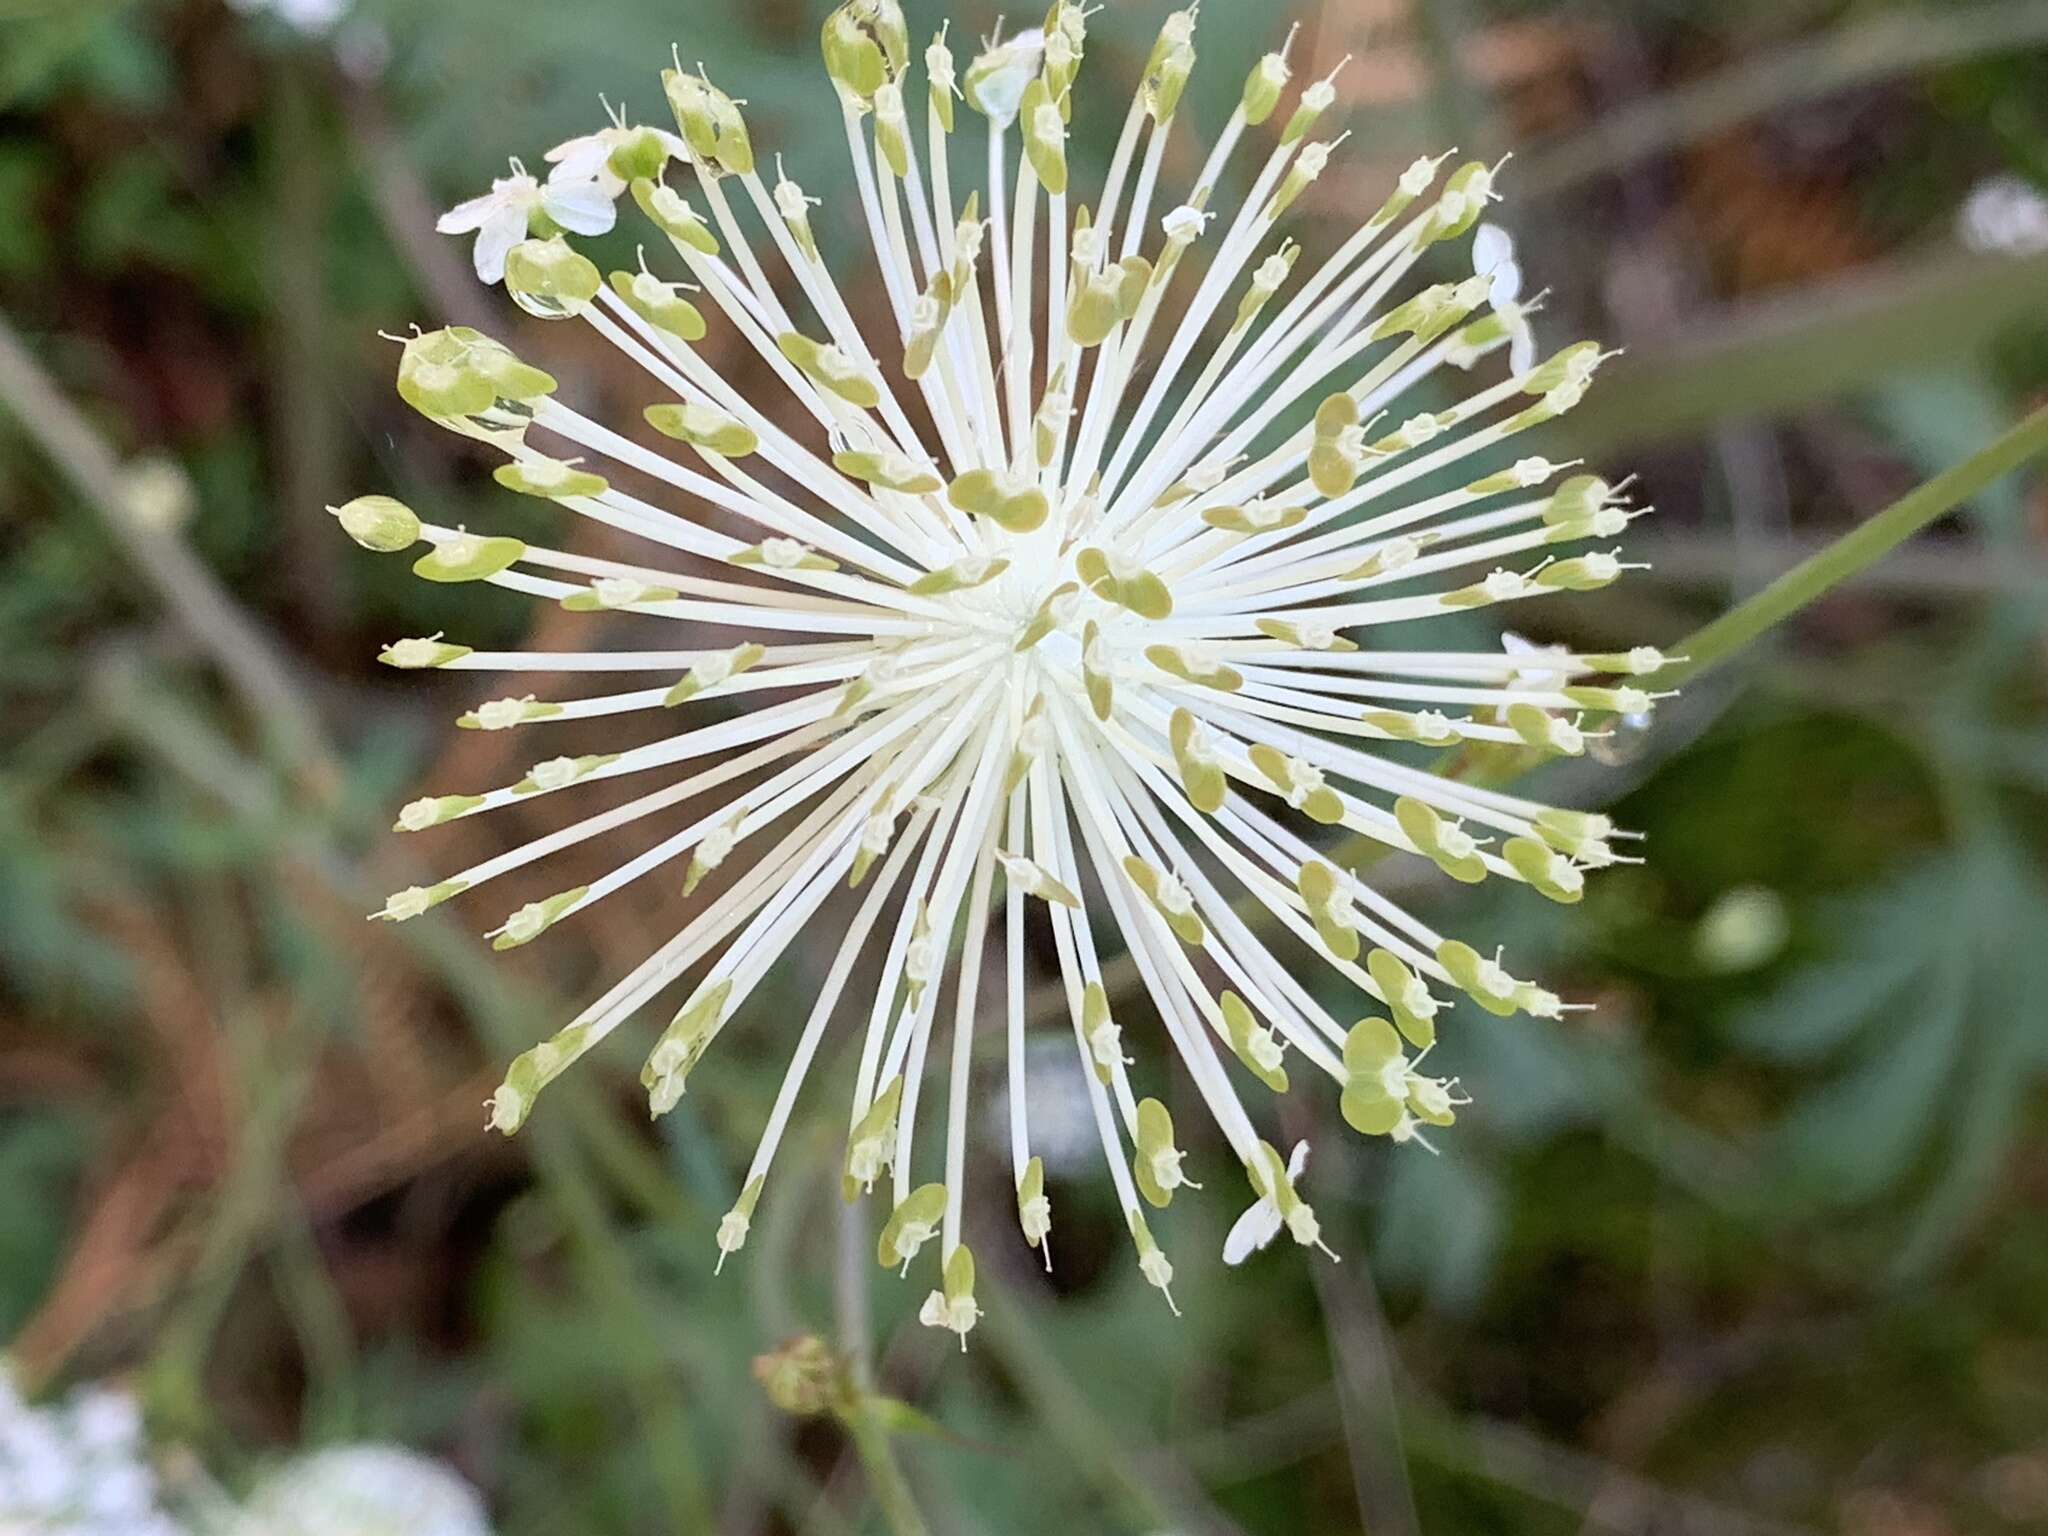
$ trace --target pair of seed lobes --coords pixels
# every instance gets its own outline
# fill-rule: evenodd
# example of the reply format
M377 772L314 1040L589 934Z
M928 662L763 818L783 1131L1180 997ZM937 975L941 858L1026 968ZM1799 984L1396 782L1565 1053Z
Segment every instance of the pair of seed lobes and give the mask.
M1424 778L1345 744L1348 739L1578 753L1590 734L1572 714L1640 713L1653 694L1583 680L1655 673L1657 652L1467 656L1362 649L1341 631L1607 585L1626 569L1612 553L1556 558L1552 545L1618 534L1632 515L1608 483L1583 474L1501 513L1460 509L1541 487L1566 467L1530 455L1440 498L1346 519L1393 485L1572 410L1606 354L1582 342L1451 409L1381 421L1406 378L1527 345L1526 311L1488 270L1372 311L1423 253L1473 230L1493 195L1493 168L1442 164L1419 160L1345 246L1274 313L1301 255L1293 240L1258 248L1327 167L1333 145L1308 140L1335 97L1328 80L1304 89L1244 207L1215 209L1221 149L1147 255L1139 237L1194 55L1192 10L1170 16L1148 60L1101 199L1069 213L1065 140L1088 28L1082 7L1058 0L1038 31L989 45L961 74L942 35L925 54L928 180L906 95L911 45L894 0L852 0L828 17L821 39L902 351L899 372L877 364L823 263L802 189L762 183L740 101L678 64L662 78L679 133L615 125L550 155L572 186L503 183L532 226L502 262L507 292L536 317L587 320L663 383L645 424L703 461L704 474L595 426L555 399L555 381L473 330L410 337L400 358L400 395L434 420L507 452L499 484L748 574L718 582L584 560L426 524L388 497L336 509L352 538L386 553L432 542L415 567L428 580L513 585L573 608L780 632L690 657L672 686L564 705L517 697L480 705L462 722L486 730L794 690L650 746L545 760L505 791L414 801L399 826L416 831L537 794L703 756L713 765L628 805L626 821L761 768L766 778L622 870L513 912L493 942L519 945L673 857L695 913L679 935L566 1029L515 1060L490 1110L499 1130L517 1130L544 1087L642 1003L716 953L649 1055L642 1082L659 1114L834 886L862 892L737 1202L717 1228L720 1259L742 1247L786 1116L867 934L894 913L851 1113L843 1182L848 1198L891 1176L878 1260L904 1269L935 1239L942 1265L920 1317L965 1339L978 1317L956 1151L940 1179L911 1179L912 1120L942 988L957 999L948 1118L967 1115L977 961L994 911L1006 913L1014 974L1029 901L1054 928L1095 1119L1145 1280L1165 1291L1173 1272L1145 1217L1188 1180L1165 1103L1136 1093L1082 896L1091 872L1198 1093L1248 1175L1252 1247L1278 1231L1321 1245L1292 1159L1258 1136L1221 1062L1285 1093L1291 1053L1336 1078L1353 1128L1407 1142L1455 1119L1457 1085L1420 1073L1444 982L1493 1012L1558 1017L1562 1000L1392 907L1263 807L1429 859L1459 881L1502 875L1569 903L1618 836L1605 820ZM546 209L628 194L687 266L693 285L594 268ZM1227 877L1385 1012L1342 1028L1234 913L1214 880ZM735 389L695 349L723 316L829 436L822 460ZM978 190L957 209L941 167L958 97L987 119L1000 163L1016 130L1014 203L997 184L987 251ZM622 493L597 468L528 447L535 430L703 499L758 528L750 543ZM1027 1083L1010 1084L1018 1225L1049 1263L1050 1199L1026 1126ZM762 274L726 194L737 187L761 216L818 320L799 325ZM1221 150L1277 114L1291 75L1282 52L1253 67ZM1167 289L1215 222L1221 240L1159 360L1143 356ZM1280 412L1369 346L1388 350L1274 449L1258 446ZM522 850L393 897L378 916L404 920L527 862ZM513 665L435 636L395 642L382 658L401 668ZM1210 314L1230 327L1162 429L1150 434ZM753 480L760 458L863 532L856 538ZM912 430L895 397L905 380L923 397L937 441ZM671 162L694 170L711 219L664 182ZM1440 570L1493 568L1446 590L1421 590ZM651 670L676 653L620 653L615 669ZM1024 1027L1014 987L1004 1009L1014 1049ZM1480 412L1520 399L1503 422L1479 428Z

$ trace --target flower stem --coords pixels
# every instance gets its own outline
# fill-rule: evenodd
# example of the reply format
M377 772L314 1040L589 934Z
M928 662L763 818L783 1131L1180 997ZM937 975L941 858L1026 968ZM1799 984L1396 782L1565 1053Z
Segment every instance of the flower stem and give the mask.
M1691 679L1720 663L1839 584L1866 568L1917 532L2048 448L2048 405L2032 413L1972 457L1933 477L1793 568L1758 593L1700 629L1675 648L1678 659L1645 681L1644 686L1670 687Z

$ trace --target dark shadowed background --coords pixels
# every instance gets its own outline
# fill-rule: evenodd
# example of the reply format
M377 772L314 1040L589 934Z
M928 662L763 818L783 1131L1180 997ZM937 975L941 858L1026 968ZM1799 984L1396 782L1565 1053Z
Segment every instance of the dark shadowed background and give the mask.
M1465 1020L1439 1051L1478 1099L1434 1156L1344 1137L1323 1102L1314 1194L1340 1268L1281 1244L1234 1272L1211 1260L1242 1197L1225 1178L1176 1207L1177 1321L1139 1279L1095 1153L1047 1147L1062 1224L1057 1280L984 1257L987 1316L967 1355L913 1318L924 1288L878 1276L860 1339L834 1296L839 1101L811 1094L747 1250L714 1280L712 1237L782 1072L782 1018L810 994L825 948L797 954L676 1112L650 1127L632 1078L645 1030L558 1083L518 1140L485 1136L482 1103L508 1059L676 928L675 882L649 881L515 956L489 956L468 913L394 930L362 922L415 856L384 829L412 794L503 781L508 738L452 729L492 679L379 669L381 644L444 629L480 646L591 644L596 621L488 589L426 587L339 537L324 505L391 490L446 523L522 532L546 512L490 486L485 460L400 405L386 330L467 320L555 370L585 409L638 407L645 391L582 327L545 327L479 288L433 216L524 155L600 123L599 93L654 121L670 41L745 99L756 144L826 200L819 235L855 294L876 297L839 184L844 149L816 51L818 0L0 2L0 1325L17 1383L35 1395L114 1378L139 1394L164 1475L238 1490L291 1450L354 1438L405 1441L460 1467L506 1532L855 1532L885 1528L848 1433L770 1402L754 1362L806 1334L873 1353L897 1460L934 1532L1989 1534L2048 1529L2048 644L2048 493L2013 477L1545 788L1649 833L1647 866L1608 872L1572 911L1382 868L1430 923L1496 934L1562 993L1600 1005L1559 1025ZM1310 243L1371 206L1418 152L1514 153L1497 213L1547 302L1539 334L1625 347L1559 439L1658 506L1628 546L1655 568L1542 622L1583 648L1669 643L2015 420L2048 392L2048 3L1873 0L1205 0L1189 114L1213 132L1254 59L1298 19L1301 78L1355 53L1340 82L1352 137L1302 210ZM1094 21L1073 155L1097 163L1164 8L1115 0ZM446 868L520 831L487 817L428 850ZM964 55L1005 6L960 0L952 34ZM1009 1198L993 1141L976 1172L998 1220ZM919 40L942 11L907 0Z

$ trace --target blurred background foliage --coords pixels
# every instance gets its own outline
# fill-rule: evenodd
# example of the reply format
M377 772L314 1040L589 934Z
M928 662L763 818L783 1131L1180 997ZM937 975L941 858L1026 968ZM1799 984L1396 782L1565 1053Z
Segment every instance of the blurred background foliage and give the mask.
M431 1448L481 1487L505 1533L879 1530L896 1469L934 1531L1956 1533L2048 1528L2048 819L2048 495L2014 477L1545 790L1648 832L1649 864L1606 874L1574 913L1381 868L1432 924L1494 932L1592 1011L1553 1027L1465 1019L1439 1050L1479 1100L1434 1157L1343 1139L1328 1105L1296 1105L1290 1138L1321 1118L1313 1187L1341 1268L1277 1248L1234 1273L1208 1261L1238 1204L1226 1178L1175 1215L1180 1321L1137 1281L1115 1211L1085 1152L1056 1167L1060 1270L986 1261L989 1317L965 1359L915 1322L912 1286L834 1295L836 1108L815 1104L746 1253L714 1281L711 1235L783 1066L773 1029L741 1041L658 1126L633 1109L630 1045L563 1081L516 1143L483 1136L481 1104L503 1062L673 927L676 892L635 889L608 923L493 961L455 921L368 931L360 916L412 873L382 827L411 788L494 781L499 742L450 729L474 680L380 674L374 651L407 632L546 648L565 618L481 588L423 590L336 536L322 506L376 488L504 532L538 521L395 400L387 332L442 318L482 323L594 401L632 401L636 383L584 337L515 318L430 224L500 165L594 124L600 92L653 118L670 41L748 99L755 137L815 191L835 187L839 135L815 55L820 0L0 1L0 304L16 355L0 378L0 1339L30 1389L113 1375L136 1387L165 1458L242 1488L287 1449L371 1436ZM1213 128L1253 58L1297 19L1304 77L1343 57L1352 140L1305 210L1311 244L1423 149L1514 150L1503 208L1553 342L1591 334L1626 349L1557 446L1636 475L1658 512L1630 545L1654 570L1530 628L1593 648L1680 635L2040 403L2048 377L2048 3L1952 0L1206 0L1192 114ZM756 1359L812 1333L873 1363L882 1396L851 1414L800 1417L803 1355ZM1096 111L1141 64L1158 8L1112 0L1090 35ZM989 31L999 6L960 0L954 36ZM997 1224L1008 1201L992 1146L978 1174ZM827 200L824 243L853 250L845 199Z

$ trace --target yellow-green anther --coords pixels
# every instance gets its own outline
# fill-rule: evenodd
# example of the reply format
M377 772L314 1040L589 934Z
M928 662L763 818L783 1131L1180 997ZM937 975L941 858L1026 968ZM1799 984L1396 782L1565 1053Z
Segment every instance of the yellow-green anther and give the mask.
M864 819L853 863L849 872L849 888L857 888L863 883L874 862L887 852L893 839L895 819L892 793L884 793Z
M1050 729L1044 717L1044 698L1042 694L1033 700L1025 715L1005 773L1003 794L1006 799L1023 783L1032 765L1044 754L1050 739Z
M649 584L630 576L606 576L593 579L586 590L568 595L560 600L560 606L567 611L588 612L628 609L640 605L673 601L680 595L676 589Z
M1154 573L1129 561L1117 553L1087 546L1076 555L1076 572L1092 593L1103 600L1123 607L1148 620L1159 621L1169 617L1173 610L1172 598L1163 581Z
M1598 552L1555 562L1536 572L1532 579L1539 587L1575 591L1592 591L1605 587L1618 578L1624 568L1613 554Z
M1186 708L1177 708L1170 719L1169 738L1183 788L1192 804L1204 813L1214 814L1221 809L1227 795L1227 776L1206 728Z
M693 850L683 883L682 894L686 899L693 895L703 879L718 868L730 854L741 838L748 811L742 806L730 816L706 833Z
M659 179L670 157L669 146L663 135L644 125L615 130L611 135L611 148L606 160L608 170L622 182L629 183L642 178Z
M891 1079L876 1096L850 1134L842 1176L842 1196L850 1204L893 1165L896 1147L896 1126L903 1088L903 1077L899 1074Z
M1140 1273L1149 1284L1165 1293L1171 1307L1170 1287L1174 1269L1153 1237L1142 1213L1135 1208L1127 1212L1127 1222L1138 1252Z
M1051 903L1079 909L1082 903L1077 895L1033 860L1024 857L998 853L1009 885L1027 895Z
M369 915L371 919L392 922L408 921L468 888L469 881L447 880L430 887L411 886L391 894L381 909Z
M1369 1018L1359 1021L1347 1035L1343 1046L1343 1063L1348 1076L1341 1099L1341 1109L1346 1122L1363 1135L1385 1135L1391 1133L1406 1111L1409 1063L1394 1027L1384 1019Z
M1448 875L1464 883L1477 883L1484 879L1486 871L1475 839L1461 827L1444 821L1432 807L1410 795L1395 800L1394 811L1398 825L1418 851L1430 858Z
M1503 1017L1515 1012L1518 1005L1518 993L1523 985L1507 974L1497 961L1484 958L1475 950L1459 941L1451 940L1437 945L1436 956L1452 982L1490 1012Z
M905 949L903 960L903 977L909 1009L917 1010L926 989L936 976L943 956L932 925L929 903L921 904L916 914L910 939Z
M643 414L647 423L664 435L725 458L740 458L754 453L760 444L757 435L748 427L716 408L692 402L659 404L647 407Z
M564 1072L594 1043L594 1032L588 1023L572 1023L515 1058L508 1068L504 1080L489 1100L490 1128L506 1135L515 1134L523 1125L540 1091Z
M1298 525L1307 519L1308 507L1300 505L1285 505L1259 500L1240 506L1213 507L1203 512L1200 520L1207 525L1224 531L1247 535L1288 530Z
M1304 619L1291 621L1272 618L1260 618L1255 621L1260 633L1294 648L1315 651L1351 652L1359 649L1356 643L1337 634L1332 626L1317 620Z
M946 1186L932 1181L913 1190L894 1210L884 1225L878 1240L877 1255L879 1264L886 1269L907 1269L924 1244L937 1235L943 1218L947 1200Z
M1091 619L1084 627L1081 654L1081 667L1085 692L1097 720L1107 722L1113 713L1114 681L1102 660L1100 626Z
M1361 722L1383 733L1391 739L1439 747L1454 745L1465 739L1462 731L1441 712L1433 709L1413 712L1384 709L1368 709L1360 714Z
M902 494L919 495L934 493L944 489L944 482L929 465L893 451L843 451L833 454L832 464L843 473L877 487Z
M824 22L821 35L821 49L826 69L835 86L865 106L871 106L874 95L889 79L889 66L880 40L870 24L874 8L872 0L857 0L834 9Z
M527 495L557 500L601 496L608 488L608 482L602 477L560 460L543 455L536 456L503 464L493 471L493 479L503 487Z
M720 1256L714 1271L718 1272L726 1258L743 1247L750 1231L751 1222L766 1176L757 1176L747 1184L736 1202L720 1220L716 1233L716 1240Z
M1400 534L1371 547L1367 558L1343 574L1342 580L1363 581L1397 572L1413 562L1427 544L1435 542L1438 535L1432 531L1416 534Z
M1552 714L1533 704L1518 703L1510 706L1506 712L1506 722L1526 745L1539 750L1577 757L1585 751L1585 737L1577 725Z
M1501 851L1508 864L1529 884L1549 899L1564 904L1576 904L1584 895L1584 875L1570 860L1537 838L1519 837L1507 840Z
M686 251L715 256L720 250L719 243L706 222L687 201L671 188L652 179L640 178L633 181L630 190L635 201L645 215L665 233L680 252Z
M503 402L528 403L556 390L554 377L523 363L503 345L468 327L453 327L412 336L404 343L396 382L401 398L423 414L436 419L482 415Z
M715 688L749 670L764 658L765 650L760 644L748 642L726 651L706 656L697 661L663 698L663 707L675 707Z
M1198 1188L1185 1178L1181 1165L1186 1154L1175 1146L1173 1123L1170 1114L1162 1102L1155 1098L1146 1098L1138 1103L1135 1127L1136 1154L1133 1169L1140 1194L1154 1207L1163 1208L1169 1204L1174 1190L1183 1185Z
M1532 396L1547 396L1560 389L1582 388L1591 381L1605 357L1598 342L1585 340L1565 346L1532 370L1520 382L1521 393ZM1582 478L1593 481L1596 477L1587 476Z
M872 409L881 402L880 389L871 372L833 343L821 343L797 333L789 332L777 336L778 348L786 358L815 383L860 409Z
M1488 496L1512 490L1534 488L1550 478L1560 468L1544 457L1532 455L1517 460L1509 467L1471 482L1464 488L1467 493L1476 496ZM1557 496L1553 495L1545 504L1543 515L1545 522L1556 520L1559 506ZM1597 509L1597 503L1586 511ZM1574 479L1594 479L1589 476Z
M1587 666L1595 671L1609 674L1646 676L1662 670L1673 661L1656 647L1640 646L1621 653L1590 653L1583 658Z
M1194 8L1190 8L1168 15L1146 66L1139 95L1146 110L1161 127L1169 122L1175 113L1196 60L1192 40L1194 29Z
M1071 120L1072 99L1070 89L1077 75L1081 59L1081 48L1065 30L1053 25L1042 28L1045 35L1045 50L1041 80L1063 124Z
M329 506L328 510L339 522L345 533L360 546L368 550L387 553L405 550L417 542L421 535L421 522L408 506L392 497L374 494L356 497L338 507Z
M773 201L791 235L806 258L814 263L821 259L808 211L819 204L819 200L806 195L800 185L787 177L780 175L773 191Z
M1233 330L1247 326L1261 311L1287 279L1299 255L1300 246L1290 239L1284 242L1280 248L1265 258L1254 272L1251 286L1241 301L1233 323Z
M1020 1227L1028 1245L1039 1249L1049 1234L1051 1222L1051 1205L1045 1190L1044 1166L1042 1157L1033 1156L1028 1162L1017 1189L1017 1202Z
M1320 176L1326 167L1334 146L1328 142L1315 142L1307 145L1300 151L1272 199L1267 215L1269 221L1279 219Z
M689 301L681 297L676 285L661 280L646 272L631 273L622 270L611 273L609 280L611 288L625 303L650 324L686 342L700 341L707 333L706 322L701 312Z
M1559 485L1545 503L1541 514L1543 522L1553 526L1584 521L1608 506L1613 496L1613 486L1597 475L1581 474L1570 477Z
M1480 277L1457 284L1437 284L1427 288L1389 313L1373 330L1372 340L1385 340L1401 335L1412 335L1419 345L1435 341L1463 321L1486 297L1486 278Z
M544 319L556 319L579 315L598 294L602 282L597 267L560 237L525 241L513 247L506 257L504 282L507 291L524 311Z
M587 884L554 894L540 901L527 903L511 913L492 941L492 949L500 951L515 948L530 942L544 932L582 900L589 890Z
M1169 871L1160 870L1142 858L1131 854L1122 861L1125 873L1182 942L1194 947L1201 947L1206 942L1207 930L1196 910L1192 894L1185 883Z
M438 636L410 637L394 642L379 653L378 660L386 665L402 669L415 669L441 667L472 653L472 647L442 641Z
M720 171L743 176L754 169L754 156L743 119L733 99L701 77L673 68L662 71L663 88L684 140L695 157L700 173L715 174Z
M931 107L938 117L942 130L949 135L954 130L954 113L953 100L957 92L955 59L941 34L928 46L925 57Z
M460 583L487 579L504 571L524 557L527 545L518 539L506 537L486 537L464 532L437 544L413 564L413 573L424 579L440 583Z
M533 765L525 776L513 786L513 793L522 796L553 791L567 787L618 761L620 753L590 754L575 757L559 756Z
M1645 690L1631 686L1616 688L1584 686L1567 686L1561 690L1565 698L1580 708L1629 715L1642 715L1654 708L1655 697Z
M1241 106L1247 126L1259 127L1274 113L1292 74L1280 53L1268 53L1261 58L1248 75L1241 96Z
M908 177L910 165L910 130L899 84L893 81L883 85L875 94L874 102L876 143L890 172L900 180Z
M403 806L392 830L399 832L414 832L433 827L466 814L484 803L484 797L473 795L446 795L435 797L420 797Z
M1339 391L1325 398L1318 407L1313 420L1313 440L1308 457L1309 478L1317 491L1328 499L1347 494L1356 483L1364 457L1363 428L1357 401L1347 392Z
M1027 652L1060 625L1077 598L1079 590L1078 583L1067 582L1061 584L1048 594L1033 615L1021 629L1013 648L1016 655Z
M1004 130L1016 120L1027 88L1037 76L1043 56L1043 34L1025 33L989 48L971 62L964 78L964 95L969 105L989 118L993 127Z
M1367 970L1402 1034L1419 1049L1425 1049L1435 1041L1434 1017L1442 1005L1429 991L1427 984L1393 953L1383 948L1374 948L1367 957Z
M1295 109L1282 131L1280 142L1284 145L1297 142L1313 131L1317 123L1335 102L1336 94L1333 78L1327 77L1305 88Z
M1143 655L1155 667L1183 681L1228 693L1240 690L1244 684L1243 675L1235 669L1192 647L1176 644L1155 644L1145 648Z
M1020 102L1020 118L1025 158L1050 195L1063 195L1067 187L1067 169L1065 151L1066 127L1060 111L1043 79L1033 79L1026 87Z
M1348 963L1355 961L1360 949L1358 926L1348 885L1332 866L1320 860L1307 860L1301 866L1296 875L1296 888L1315 926L1319 939L1335 958Z
M1041 469L1050 467L1056 454L1060 440L1073 414L1073 398L1064 386L1065 364L1061 364L1050 380L1033 421L1033 444L1037 462Z
M732 978L726 977L697 989L678 1011L649 1054L640 1074L641 1085L649 1092L650 1113L657 1117L670 1111L684 1094L687 1077L719 1032L733 987Z
M1218 999L1227 1042L1242 1064L1270 1090L1277 1093L1288 1092L1289 1079L1283 1063L1284 1047L1271 1031L1259 1023L1249 1008L1235 992L1225 990Z
M986 556L968 556L940 569L928 572L913 582L908 589L915 596L937 596L979 587L1001 575L1011 563L1005 558Z
M1328 786L1321 770L1304 759L1283 753L1264 743L1250 747L1251 760L1293 808L1301 811L1320 824L1333 825L1342 822L1345 810L1341 796Z
M457 721L458 728L490 731L506 729L559 715L564 711L559 703L539 701L532 694L521 697L507 697L489 701L460 716Z
M1449 609L1474 608L1528 596L1532 589L1532 581L1519 573L1497 568L1481 581L1441 595L1438 600L1440 606Z
M1364 451L1368 456L1378 458L1391 457L1427 444L1441 434L1450 423L1451 413L1437 414L1425 412L1410 416L1393 431L1372 442Z
M1043 525L1051 507L1045 492L1031 479L987 469L975 469L958 476L948 488L948 499L956 508L991 521L1008 532L1018 534L1031 533Z
M1616 830L1611 818L1595 813L1585 813L1546 807L1533 818L1537 834L1550 846L1576 858L1589 848L1601 845L1614 836Z
M1145 258L1133 255L1102 271L1079 277L1069 300L1066 321L1069 338L1081 348L1100 346L1117 326L1135 318L1152 275L1152 266Z
M947 1257L943 1267L941 1288L929 1292L919 1312L920 1322L925 1326L942 1328L955 1332L965 1351L967 1334L982 1315L974 1295L975 1266L970 1250L964 1243L956 1246Z
M1448 178L1425 237L1427 241L1434 242L1458 237L1469 231L1482 215L1494 196L1492 190L1493 170L1482 163L1474 161L1463 164Z
M1090 1056L1092 1068L1099 1080L1106 1084L1110 1082L1114 1068L1127 1062L1122 1052L1120 1027L1114 1022L1106 992L1099 982L1090 982L1084 990L1082 1012L1082 1035Z

